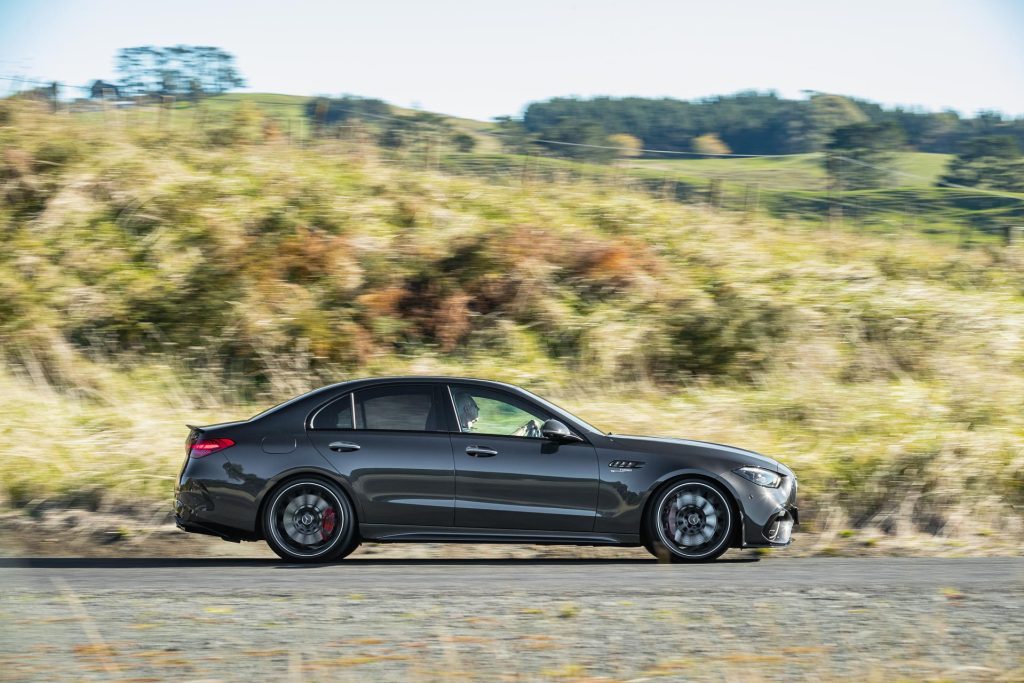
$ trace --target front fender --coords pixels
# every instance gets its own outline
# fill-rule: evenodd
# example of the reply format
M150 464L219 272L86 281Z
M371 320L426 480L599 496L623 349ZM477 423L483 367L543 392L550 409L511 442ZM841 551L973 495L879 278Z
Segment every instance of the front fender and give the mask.
M657 477L652 477L654 470L645 468L615 472L611 471L603 472L599 489L597 517L595 531L632 534L643 533L644 514L653 494L668 482L687 477L704 479L719 486L731 496L742 516L742 506L738 504L740 498L734 486L718 474L699 467L681 467L659 472Z

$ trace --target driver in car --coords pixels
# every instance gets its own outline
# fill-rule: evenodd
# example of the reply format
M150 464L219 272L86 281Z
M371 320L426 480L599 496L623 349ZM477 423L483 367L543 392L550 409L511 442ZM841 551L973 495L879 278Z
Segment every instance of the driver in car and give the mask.
M480 409L473 397L469 393L458 391L454 395L458 417L462 432L473 432L480 416ZM534 419L530 419L520 427L511 432L511 436L521 436L538 438L542 436L540 424Z
M465 392L455 392L455 400L460 427L463 432L468 432L472 431L479 418L480 411L478 405L471 395Z

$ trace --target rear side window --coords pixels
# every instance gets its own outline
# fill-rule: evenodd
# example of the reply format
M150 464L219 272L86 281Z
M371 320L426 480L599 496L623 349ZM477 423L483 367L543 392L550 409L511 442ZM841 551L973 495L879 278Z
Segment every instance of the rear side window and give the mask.
M350 430L354 428L352 405L352 394L346 395L330 403L315 414L310 427L316 429L346 429Z
M437 392L434 385L390 385L361 390L339 397L315 413L310 426L317 430L351 430L355 429L401 431L446 431L443 415L436 397Z
M389 385L355 392L355 429L402 431L445 431L435 398L435 388L431 385Z

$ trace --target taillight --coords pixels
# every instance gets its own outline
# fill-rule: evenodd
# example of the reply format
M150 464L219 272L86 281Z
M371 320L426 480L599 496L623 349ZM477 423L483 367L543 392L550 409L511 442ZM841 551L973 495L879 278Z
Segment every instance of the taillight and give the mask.
M224 438L215 438L213 439L201 439L196 441L192 444L188 455L193 458L199 458L226 449L236 444L232 439Z

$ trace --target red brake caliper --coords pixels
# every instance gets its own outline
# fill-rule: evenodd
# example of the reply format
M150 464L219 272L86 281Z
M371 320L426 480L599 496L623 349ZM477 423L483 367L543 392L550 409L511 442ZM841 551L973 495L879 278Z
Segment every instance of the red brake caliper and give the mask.
M334 508L329 508L323 513L322 526L322 536L321 541L325 541L333 532L336 522L336 514Z

